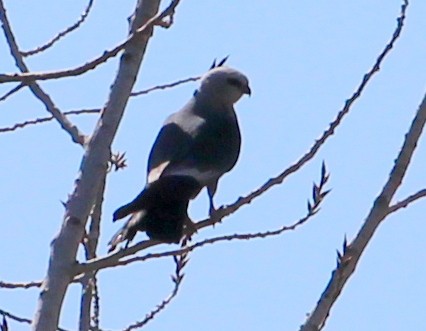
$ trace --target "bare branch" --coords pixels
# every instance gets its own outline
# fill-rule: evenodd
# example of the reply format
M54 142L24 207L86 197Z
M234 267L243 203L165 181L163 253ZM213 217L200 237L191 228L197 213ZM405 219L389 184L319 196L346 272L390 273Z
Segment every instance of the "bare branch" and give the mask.
M94 69L101 64L114 57L126 47L131 42L142 35L150 35L154 25L160 25L164 18L173 15L174 11L180 0L173 0L169 6L162 12L149 20L132 34L123 42L118 45L114 48L108 51L106 51L99 57L81 66L71 69L51 72L39 73L8 74L0 74L0 83L13 82L23 82L30 83L37 80L45 80L76 76L81 75L89 71Z
M83 13L80 17L79 20L69 27L64 30L60 32L53 38L45 44L36 48L32 50L26 51L22 51L20 52L23 57L31 56L44 51L51 47L58 41L62 38L64 37L71 32L75 30L85 21L89 14L94 2L94 0L89 0L88 4L85 9Z
M118 252L102 258L84 263L81 263L78 269L79 273L94 270L98 270L119 266L124 266L136 262L142 262L148 260L172 256L176 256L193 251L194 249L219 242L238 240L247 240L259 238L265 238L282 234L284 232L294 230L308 221L314 214L309 212L308 215L302 218L290 226L284 226L276 230L256 233L236 234L220 236L203 240L181 249L168 251L159 253L149 253L143 256L130 258L125 260L120 260L120 258L132 255L141 250L158 244L158 242L151 240L147 241L143 241L126 249L121 250Z
M12 132L18 129L25 128L26 126L39 124L51 121L55 119L56 118L52 116L48 116L50 117L37 118L33 120L30 120L19 123L17 123L10 127L6 127L0 128L0 133L8 132ZM70 115L91 114L100 112L100 109L83 109L81 110L74 110L68 111L61 113L65 116Z
M0 310L0 314L1 314L6 317L17 322L29 324L33 323L32 322L31 320L26 318L20 317L18 316L1 309ZM67 329L61 328L58 327L57 330L60 331L68 331Z
M337 267L333 272L329 282L314 310L300 330L303 331L313 331L319 330L324 326L333 305L338 298L346 283L354 272L358 262L366 247L381 223L389 214L389 204L399 186L400 186L405 175L426 121L426 94L418 111L405 138L404 142L387 181L376 200L356 237L350 244L346 246L346 251L339 255Z
M347 99L343 108L337 115L334 121L330 125L330 126L314 144L307 153L302 156L299 160L277 176L268 180L267 182L258 189L246 196L238 199L233 204L220 207L213 216L213 217L204 221L207 224L213 224L219 221L223 218L233 213L244 205L249 204L255 199L274 186L283 183L285 178L299 170L304 165L313 158L326 141L329 138L333 135L336 129L340 124L343 119L349 112L355 101L359 98L374 74L378 72L383 61L392 48L399 37L404 24L406 8L409 2L405 2L401 9L401 15L397 20L398 24L389 43L385 47L381 54L377 58L371 70L366 73L357 89L349 99Z
M102 212L103 196L104 196L106 180L106 172L96 197L93 209L91 215L91 219L89 231L84 240L84 247L86 260L90 260L96 258L96 249L97 249L100 232L100 224ZM85 274L81 281L82 287L82 292L80 309L79 328L80 331L85 331L90 330L92 317L91 310L95 291L97 292L96 276L95 272L90 272ZM99 295L96 293L97 302L95 304L97 309L93 319L98 329L99 327Z
M91 317L92 325L91 329L94 330L100 330L100 318L99 320L100 314L100 300L98 284L96 273L92 279L93 284L92 285L93 292L92 290L92 292L93 300L92 298L93 308L93 312Z
M124 331L129 331L141 328L144 326L157 315L167 307L167 306L177 294L184 277L184 274L181 272L186 265L188 261L187 253L184 253L178 257L172 256L176 266L175 270L175 274L171 276L172 280L174 284L174 288L168 297L161 302L158 306L145 316L143 320L135 323L127 327Z
M4 94L4 95L0 97L0 102L5 100L12 95L22 89L25 85L21 83L20 83L9 91Z
M402 208L406 208L407 206L413 202L417 201L419 199L426 197L426 189L423 189L413 194L406 198L401 201L400 201L389 207L388 212L390 214L395 212Z
M109 255L105 257L83 263L80 264L76 271L78 274L113 267L126 265L135 262L139 262L162 257L180 255L191 251L200 247L218 242L236 240L246 240L258 238L265 238L282 234L284 232L294 230L305 223L318 212L321 204L329 191L324 191L329 176L326 171L325 165L323 164L321 175L320 185L313 184L317 189L317 193L309 207L306 215L290 226L284 226L276 230L256 233L238 234L228 235L207 239L181 249L160 253L150 253L140 257L135 257L124 260L122 258L132 255L141 250L159 244L159 242L154 240L144 241L130 247ZM201 222L196 224L198 229L209 225L198 226Z
M184 79L171 83L159 85L143 90L131 93L131 96L137 96L149 93L156 90L160 90L170 88L189 82L199 80L200 76L191 77ZM28 120L23 122L14 124L13 126L7 127L0 127L0 133L8 132L12 132L18 129L24 128L30 125L34 125L51 121L56 118L52 116L47 117L37 118L32 120ZM98 109L86 109L66 111L61 114L66 115L72 115L89 114L100 113L101 109L97 108ZM26 85L20 84L0 98L0 101L2 101L12 94L16 92L20 89Z
M198 76L194 77L190 77L185 79L179 80L175 82L161 85L158 85L144 90L133 92L132 91L131 96L137 96L147 94L153 91L159 90L163 90L169 88L170 88L189 82L198 81L201 77L202 76Z
M117 76L111 88L108 100L94 132L86 146L86 151L81 163L73 191L67 203L63 222L58 233L52 242L49 263L46 277L43 283L42 293L39 297L36 313L33 324L34 331L53 331L58 323L60 311L65 294L70 282L73 278L76 265L75 261L77 250L84 235L87 219L90 213L103 179L107 170L107 164L111 155L111 146L131 92L151 35L152 27L159 19L172 14L175 7L179 1L174 1L161 15L156 15L160 4L159 0L139 1L131 22L131 33L138 31L142 25L142 31L149 32L143 27L150 26L149 33L139 34L126 43L124 53L120 60Z
M35 287L40 287L42 283L41 281L36 281L25 283L11 283L0 281L0 288L11 289L16 289L20 288L23 289L27 289Z
M31 324L31 320L26 318L20 317L8 312L1 309L0 310L0 314L9 318L13 320L18 322L23 323Z
M28 85L33 94L45 105L47 111L58 121L61 126L71 137L74 142L84 146L85 140L85 136L79 131L77 127L70 122L60 111L55 105L49 95L43 91L39 85L35 82L30 82ZM0 19L4 33L12 55L19 70L25 73L29 71L20 52L6 15L6 11L2 0L0 0Z

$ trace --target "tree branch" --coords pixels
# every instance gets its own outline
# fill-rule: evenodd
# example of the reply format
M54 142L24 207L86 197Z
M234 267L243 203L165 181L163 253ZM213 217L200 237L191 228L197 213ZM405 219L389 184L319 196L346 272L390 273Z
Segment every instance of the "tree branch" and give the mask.
M374 75L378 72L383 61L393 47L400 35L404 24L406 9L408 2L406 1L402 7L400 16L397 20L397 26L390 41L378 57L373 66L364 76L360 84L350 98L346 100L344 107L337 115L327 130L323 132L322 136L317 140L315 142L308 152L302 156L299 160L277 176L268 180L266 183L256 190L245 197L241 197L236 201L230 205L220 207L213 216L212 218L206 220L201 224L214 224L223 218L233 213L241 207L250 203L255 199L274 186L281 184L288 176L297 171L304 165L314 157L319 150L334 133L336 129L340 124L343 119L349 112L353 104L361 95L367 85Z
M43 123L48 122L55 119L54 115L49 117L37 118L32 120L28 120L20 123L17 123L10 127L6 127L0 128L0 133L8 132L12 132L18 129L25 128L26 126L39 124ZM98 109L83 109L81 110L73 110L64 112L61 114L65 116L68 115L74 115L87 114L98 113L102 110Z
M51 47L62 38L66 36L66 35L80 27L81 24L85 21L89 14L94 2L94 0L89 0L89 1L83 13L80 17L79 20L69 27L59 33L49 41L47 43L32 50L26 51L21 51L20 54L24 57L30 56L44 51Z
M86 223L103 179L107 170L108 161L111 154L110 149L136 78L150 37L150 33L133 33L140 27L152 26L161 15L154 16L158 9L160 0L140 0L132 20L131 32L133 36L126 42L124 52L121 58L118 73L110 91L109 99L98 122L95 130L86 148L86 152L81 163L79 174L76 180L74 189L66 205L66 211L61 229L53 241L51 247L51 254L47 273L39 299L36 313L33 324L33 331L54 331L58 322L60 309L68 286L74 275L76 253L83 236ZM166 9L166 13L171 14L179 1L173 1L171 6Z
M79 131L77 127L70 122L59 110L55 105L49 95L44 92L36 82L27 82L29 87L32 92L45 106L47 111L58 121L61 126L71 137L74 142L83 145L85 142L85 136ZM6 15L6 11L2 0L0 0L0 19L4 33L12 55L19 70L25 73L29 71L20 52Z
M134 330L138 328L141 328L146 325L149 321L153 319L162 311L169 305L173 298L175 298L178 293L179 289L185 275L181 272L186 265L188 261L188 253L184 253L178 257L172 256L176 266L175 270L175 274L171 276L172 280L174 284L174 288L168 297L161 302L156 308L146 315L144 319L131 325L124 329L124 331L129 331Z
M131 93L130 96L137 96L144 95L157 90L162 90L180 85L189 82L199 80L200 76L195 77L191 77L166 84L159 85L143 90ZM13 126L0 128L0 133L8 132L12 132L18 129L25 128L26 126L38 124L48 122L55 119L52 115L48 117L38 118L32 120L28 120L23 122L14 124ZM69 115L92 114L101 112L101 109L82 109L80 110L75 110L67 111L62 113L64 116ZM2 101L26 85L20 84L5 94L4 96L0 97L0 101Z
M131 97L136 96L147 94L153 91L159 90L163 90L165 89L174 87L185 83L199 80L202 76L197 76L195 77L191 77L173 82L168 84L158 85L144 90L136 91L131 93Z
M332 276L317 305L305 323L300 330L303 331L314 331L321 330L325 323L329 315L331 308L338 298L346 283L354 272L360 258L369 242L381 223L389 213L389 204L399 186L400 186L405 175L426 121L426 94L406 136L402 147L396 160L388 180L376 200L355 239L348 245L344 245L343 255L339 253L338 265L332 273Z
M165 27L165 25L161 23L164 18L168 16L172 16L176 7L181 0L173 0L169 6L161 13L156 16L149 19L144 25L137 29L133 30L133 33L123 42L118 45L114 48L108 51L106 51L99 57L81 66L71 69L51 72L39 73L9 74L0 74L0 83L13 82L22 82L29 83L38 80L46 80L77 76L94 69L101 64L114 57L136 39L145 34L145 37L150 36L153 26L158 25Z
M87 261L96 258L96 249L97 249L100 232L100 225L104 192L106 183L106 172L99 189L91 215L91 219L89 231L84 241L85 256ZM80 310L79 327L79 331L88 331L91 326L91 311L96 285L96 272L90 272L85 274L81 281L82 287L82 292ZM95 319L95 329L99 329L99 300L96 305L97 306ZM95 298L99 299L98 294Z
M388 213L390 214L395 212L402 208L405 208L410 204L418 200L419 199L426 197L426 189L422 189L414 194L392 205L388 208Z
M9 97L20 90L25 86L24 84L20 83L9 91L4 94L4 95L0 97L0 102L3 101L4 101Z
M40 287L42 283L41 281L36 281L25 283L11 283L0 281L0 288L11 289L16 289L20 288L23 289L27 289L35 287Z
M312 202L308 202L308 210L306 215L290 226L284 226L276 230L263 232L242 234L237 234L221 236L207 239L178 250L174 250L160 253L150 253L140 257L135 257L124 260L122 258L132 255L141 250L159 244L159 241L150 240L141 242L135 245L104 257L81 264L76 269L77 274L80 274L118 266L123 266L135 262L140 262L152 259L170 256L175 256L190 252L197 248L218 242L237 240L248 240L258 238L265 238L282 234L284 232L294 230L305 223L318 212L321 204L329 191L324 191L327 182L329 178L324 163L321 170L321 178L319 186L314 183Z
M8 312L1 309L0 310L0 314L13 320L17 322L29 324L33 323L32 322L31 320L26 318L20 317L11 313ZM57 330L60 331L69 331L65 329L58 327Z

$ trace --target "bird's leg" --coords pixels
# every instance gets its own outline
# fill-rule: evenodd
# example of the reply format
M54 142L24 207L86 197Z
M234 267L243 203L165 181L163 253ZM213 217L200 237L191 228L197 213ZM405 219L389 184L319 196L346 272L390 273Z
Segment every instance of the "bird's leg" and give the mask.
M207 186L207 190L209 199L209 216L212 217L216 211L216 209L214 206L214 204L213 197L217 189L217 185L218 183L216 180L215 182Z

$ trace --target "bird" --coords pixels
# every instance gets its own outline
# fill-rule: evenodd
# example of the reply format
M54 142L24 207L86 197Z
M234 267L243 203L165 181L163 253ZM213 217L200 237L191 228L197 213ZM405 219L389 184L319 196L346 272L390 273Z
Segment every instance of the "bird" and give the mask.
M113 214L113 221L132 215L123 226L109 241L110 251L114 250L119 243L126 241L126 248L138 231L145 231L149 238L166 243L179 243L183 236L184 230L195 233L195 226L189 218L187 212L189 201L195 198L204 187L206 186L209 199L209 215L215 212L213 197L217 190L219 179L234 167L239 157L241 145L241 135L234 105L244 94L251 95L251 91L248 78L238 70L225 66L226 57L216 65L216 61L201 79L200 85L188 102L177 112L172 114L167 118L159 132L148 157L146 186L132 201L117 209Z

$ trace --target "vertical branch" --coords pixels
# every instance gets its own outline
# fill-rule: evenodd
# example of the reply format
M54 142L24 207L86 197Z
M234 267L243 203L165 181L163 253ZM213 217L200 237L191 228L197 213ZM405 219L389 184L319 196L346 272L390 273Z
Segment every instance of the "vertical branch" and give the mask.
M49 95L35 82L30 82L28 85L33 94L45 105L47 111L58 121L61 126L71 137L74 142L83 145L85 142L85 136L79 131L77 127L68 120L55 105ZM2 0L0 0L0 20L2 24L2 27L12 55L19 70L24 73L29 72L29 70L23 59L6 15L6 11Z
M381 223L391 211L389 205L395 193L402 182L407 170L415 149L420 137L426 121L426 93L406 136L402 147L387 181L378 197L376 199L369 213L355 239L348 245L346 245L346 240L343 246L343 254L338 253L338 263L336 268L333 272L330 280L315 308L305 323L299 331L314 331L321 330L325 323L329 315L331 308L338 298L346 283L353 274L363 252Z
M33 331L54 331L58 323L60 311L67 288L72 278L78 246L83 238L86 222L107 169L107 164L110 157L110 148L138 73L152 31L152 27L148 33L141 34L127 43L124 52L121 57L118 72L110 91L109 98L93 134L86 147L86 152L82 160L78 177L75 182L75 187L67 203L67 208L61 229L52 242L51 247L51 253L47 272L39 298L33 324ZM153 17L159 8L160 0L139 0L132 20L131 27L132 32Z
M85 255L86 260L90 260L96 257L96 251L98 243L100 231L100 224L102 212L102 207L106 181L106 174L105 174L98 192L94 206L91 215L91 219L89 231L84 241ZM91 321L91 311L92 301L94 298L95 291L97 291L96 280L96 272L87 272L81 281L82 287L82 294L80 308L79 331L87 331L90 329ZM96 316L95 320L98 328L98 319ZM98 302L96 306L100 306ZM97 313L100 313L97 308Z

